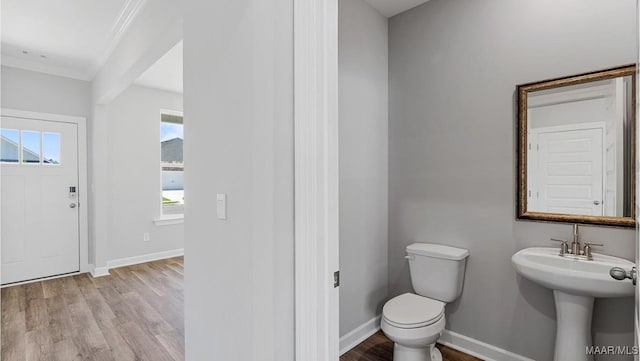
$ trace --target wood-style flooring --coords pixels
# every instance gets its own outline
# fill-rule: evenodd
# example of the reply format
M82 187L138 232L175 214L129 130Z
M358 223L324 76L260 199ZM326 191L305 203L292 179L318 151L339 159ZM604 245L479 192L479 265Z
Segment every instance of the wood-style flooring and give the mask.
M1 361L74 361L78 360L113 361L184 361L184 332L183 257L169 259L109 270L112 275L93 279L89 274L84 274L4 288L1 294Z
M95 278L84 274L4 288L1 293L1 361L184 361L184 334L183 257L168 259L110 270L110 276ZM339 361L392 361L393 343L382 334L378 332L341 357ZM438 344L445 361L481 361L476 358Z
M353 349L341 356L340 361L392 361L393 357L393 342L391 341L380 331L367 339ZM438 344L437 346L442 353L444 361L482 361L482 360L442 345Z

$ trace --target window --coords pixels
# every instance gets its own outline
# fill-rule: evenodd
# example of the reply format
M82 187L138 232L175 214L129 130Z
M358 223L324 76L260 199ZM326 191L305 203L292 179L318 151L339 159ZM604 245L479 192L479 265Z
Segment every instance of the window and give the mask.
M42 138L42 160L44 164L56 165L60 164L61 157L60 154L60 134L56 133L43 133Z
M22 149L22 162L30 164L40 164L41 146L41 133L36 131L21 131L22 137L21 141Z
M19 136L20 138L19 131L14 129L0 129L0 139L1 143L0 154L0 160L4 163L19 163L19 150L20 148L19 141L20 143Z
M10 129L0 129L0 162L5 163L19 163L31 165L59 165L61 160L60 148L61 146L61 135L58 133L42 133L38 131Z
M162 192L162 215L177 215L184 214L184 187L183 140L183 116L178 113L161 113L160 137L161 151Z

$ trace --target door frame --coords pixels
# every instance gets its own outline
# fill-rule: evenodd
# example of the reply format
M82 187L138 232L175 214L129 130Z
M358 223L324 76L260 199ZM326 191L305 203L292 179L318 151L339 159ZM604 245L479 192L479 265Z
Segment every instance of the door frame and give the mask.
M294 5L294 169L295 185L294 239L295 345L295 361L313 361L318 360L339 361L339 290L334 285L334 273L339 267L338 250L339 246L338 109L338 0L295 0Z
M28 119L75 124L77 126L78 158L78 195L79 217L78 221L79 251L79 264L80 268L78 273L85 273L90 271L88 248L88 223L89 193L87 173L88 168L87 159L87 135L86 131L87 123L86 118L82 117L45 113L26 111L7 108L0 108L0 116L5 117ZM11 285L41 281L42 279L13 283ZM51 276L46 278L56 278L56 276Z
M636 286L635 290L634 325L634 347L640 347L640 286ZM635 255L634 259L636 268L640 267L640 217L636 217L635 224ZM636 69L640 69L640 22L636 20L636 60L635 61ZM640 98L636 96L633 106L636 114L640 114ZM636 74L634 87L637 95L640 90L640 78ZM638 201L640 194L640 185L636 181L634 192ZM636 18L640 20L640 1L636 0ZM640 139L640 127L635 126L635 139ZM640 175L640 169L636 160L635 172L636 180ZM635 149L636 154L640 154L640 143L636 140ZM640 209L640 204L636 200L635 208L636 215ZM634 361L640 361L640 354L635 354Z

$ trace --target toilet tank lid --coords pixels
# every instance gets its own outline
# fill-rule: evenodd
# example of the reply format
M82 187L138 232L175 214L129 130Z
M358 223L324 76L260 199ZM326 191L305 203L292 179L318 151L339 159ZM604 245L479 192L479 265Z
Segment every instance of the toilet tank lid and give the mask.
M454 247L436 244L420 243L413 243L406 247L407 253L411 254L451 260L462 260L469 256L468 250Z

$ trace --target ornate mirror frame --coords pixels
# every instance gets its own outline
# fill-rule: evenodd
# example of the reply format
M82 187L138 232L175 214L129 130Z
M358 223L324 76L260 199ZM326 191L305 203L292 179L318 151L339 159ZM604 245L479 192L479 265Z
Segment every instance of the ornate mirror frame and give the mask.
M517 219L588 224L621 227L636 227L636 196L635 192L636 186L636 122L636 65L628 65L619 67L566 77L519 85L517 86L518 112L517 120L518 124L518 135L517 158L518 162L517 183ZM626 76L632 76L632 92L631 121L629 125L631 143L630 152L630 163L635 168L630 171L632 195L631 217L596 216L563 214L527 211L527 131L528 127L527 112L528 108L527 104L528 96L530 92L543 90Z

